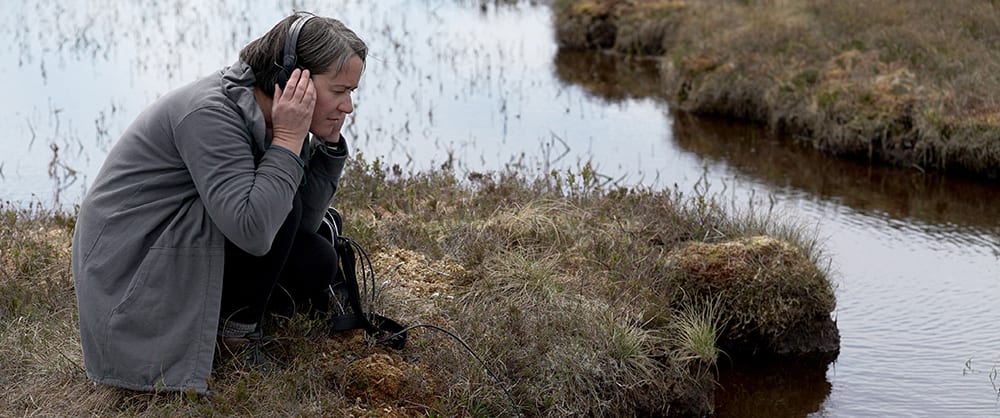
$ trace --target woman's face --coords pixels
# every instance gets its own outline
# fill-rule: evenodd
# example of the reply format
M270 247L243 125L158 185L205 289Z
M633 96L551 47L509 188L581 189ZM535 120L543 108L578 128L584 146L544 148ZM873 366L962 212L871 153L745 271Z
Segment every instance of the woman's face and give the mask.
M317 95L310 130L313 134L323 139L333 141L338 139L347 115L353 112L353 105L351 93L358 87L363 68L363 61L355 54L349 60L343 69L338 73L330 72L312 76Z

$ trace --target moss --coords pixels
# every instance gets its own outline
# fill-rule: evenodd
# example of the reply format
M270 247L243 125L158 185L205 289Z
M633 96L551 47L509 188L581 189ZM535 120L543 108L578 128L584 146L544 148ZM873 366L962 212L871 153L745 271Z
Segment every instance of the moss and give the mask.
M667 256L670 269L680 287L685 290L684 297L705 298L718 297L721 314L728 324L720 339L730 351L756 351L773 352L782 350L778 343L785 335L794 329L829 319L836 303L832 286L824 273L812 262L807 254L786 242L764 236L755 236L744 239L719 243L691 243L674 250Z

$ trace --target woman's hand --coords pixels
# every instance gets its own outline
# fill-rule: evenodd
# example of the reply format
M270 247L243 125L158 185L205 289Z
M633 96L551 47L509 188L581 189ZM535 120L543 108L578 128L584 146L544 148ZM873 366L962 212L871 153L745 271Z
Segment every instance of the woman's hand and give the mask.
M272 132L272 144L282 146L297 154L301 153L303 141L310 128L316 97L315 87L308 70L294 69L283 91L277 84L271 106Z

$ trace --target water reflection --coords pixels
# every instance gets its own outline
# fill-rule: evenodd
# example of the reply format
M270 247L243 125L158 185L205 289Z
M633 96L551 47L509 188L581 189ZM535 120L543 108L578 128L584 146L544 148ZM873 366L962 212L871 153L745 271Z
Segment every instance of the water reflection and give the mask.
M356 151L413 173L450 163L458 172L500 170L511 164L531 170L577 169L597 154L594 166L606 179L632 184L654 177L668 123L658 104L650 102L622 103L611 107L576 87L554 81L551 63L556 50L551 31L551 11L547 5L521 1L434 1L430 2L341 0L332 2L275 0L252 5L232 0L175 2L84 0L50 3L15 1L0 18L0 33L14 41L0 46L0 75L20 81L12 85L14 96L24 100L0 102L0 112L11 116L0 121L0 129L7 133L0 142L10 152L0 157L4 179L1 199L38 200L64 207L78 202L114 140L147 104L169 91L234 61L239 48L292 10L308 10L340 18L370 43L371 55L357 96L355 114L344 127ZM628 144L605 140L619 135L631 138ZM52 195L34 195L49 190Z
M673 112L675 144L710 161L721 162L743 175L750 176L786 193L799 193L811 198L846 206L860 213L854 219L875 224L889 223L956 244L995 245L1000 232L1000 222L994 209L1000 205L1000 195L994 185L987 182L844 160L829 157L813 149L770 134L762 127Z
M823 363L772 360L755 362L742 365L738 368L723 367L719 374L721 383L715 390L716 411L713 416L719 418L737 417L750 418L803 417L820 410L823 403L831 393L832 384L826 379L827 365Z
M889 222L954 243L994 246L1000 251L1000 218L996 217L994 208L1000 206L1000 194L991 182L834 158L787 138L778 137L763 127L723 119L703 117L671 110L665 117L672 122L672 141L677 147L713 164L721 165L741 176L766 184L774 192L802 196L848 207L862 215L854 219L866 222ZM659 76L658 61L595 52L559 49L554 58L556 74L562 82L584 88L589 94L610 102L641 98L662 99L663 86Z
M0 76L15 81L6 85L16 99L0 102L0 112L7 116L0 122L0 128L5 134L0 143L3 147L0 198L15 201L39 201L48 206L68 206L77 202L86 190L88 179L96 170L114 139L145 105L168 90L220 66L217 56L234 56L237 48L254 28L273 23L263 7L247 8L242 1L185 2L77 0L64 2L13 1L5 3L4 13L0 15L0 36L10 41L0 46ZM273 11L290 10L292 5L276 2Z
M628 99L656 97L658 92L662 91L657 60L653 59L566 49L558 49L553 60L557 78L567 84L583 87L590 94L612 102L618 102Z

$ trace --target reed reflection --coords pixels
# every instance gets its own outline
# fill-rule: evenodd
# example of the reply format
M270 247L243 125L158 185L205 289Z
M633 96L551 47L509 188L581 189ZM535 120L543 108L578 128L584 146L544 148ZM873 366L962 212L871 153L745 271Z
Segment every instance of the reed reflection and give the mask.
M658 60L614 55L597 52L559 49L553 60L557 78L567 84L580 86L593 95L611 102L619 102L627 99L657 97L657 92L661 91L658 66Z
M820 410L824 402L831 394L832 384L826 379L827 363L819 362L801 362L792 360L759 362L742 365L738 368L723 368L720 373L721 384L715 390L716 411L714 417L767 418L776 416L803 417Z
M811 148L801 146L786 138L777 137L761 127L708 118L697 117L679 112L672 112L675 143L680 147L711 161L722 162L738 172L763 181L774 188L802 192L820 199L845 205L874 219L907 220L919 222L926 233L968 232L977 234L1000 235L1000 224L994 210L1000 203L1000 196L993 185L986 182L871 164L833 158ZM948 234L948 239L962 240L960 236Z

